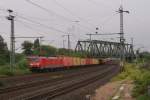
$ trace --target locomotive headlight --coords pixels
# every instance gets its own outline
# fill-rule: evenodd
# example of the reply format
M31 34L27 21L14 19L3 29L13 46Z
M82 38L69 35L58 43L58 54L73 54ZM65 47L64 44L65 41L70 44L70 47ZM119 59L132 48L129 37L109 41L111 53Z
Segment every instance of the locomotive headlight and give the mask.
M33 66L33 64L30 64L30 66Z
M38 66L41 64L37 63L35 64Z
M39 66L41 64L38 63L34 63L32 64L31 62L30 66Z

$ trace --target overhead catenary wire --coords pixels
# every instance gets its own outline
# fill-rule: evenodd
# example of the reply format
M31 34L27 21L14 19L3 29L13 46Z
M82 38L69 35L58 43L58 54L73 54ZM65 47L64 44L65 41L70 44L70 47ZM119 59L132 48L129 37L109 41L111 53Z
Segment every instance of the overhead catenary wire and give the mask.
M104 17L107 19L103 19L105 20L100 22L101 24L98 25L103 26L108 22L116 15L118 14L116 13L114 14L113 12L113 14L107 17L108 18ZM86 0L89 2L93 5L94 5L99 8L100 4L99 6L99 3L93 0Z
M114 14L113 14L105 19L105 20L101 22L103 23L99 25L103 26L107 23L116 15L118 14L116 13Z
M84 22L88 24L93 27L96 27L98 25L94 25L93 23L91 23L85 19L80 17L81 16L78 16L74 13L68 9L58 2L56 1L58 0L54 0L55 4L57 5L66 11L73 16L79 19L79 20Z
M55 28L41 23L36 21L32 20L20 15L15 15L17 16L22 19L23 19L32 23L34 23L48 29L62 33L67 33L63 31Z
M55 15L60 18L71 22L73 20L68 18L67 18L59 14L58 14L51 10L41 6L41 5L38 4L33 2L34 1L28 0L24 0L31 4L39 8L48 13L52 15Z
M37 34L42 35L42 34L38 32L40 32L48 34L47 32L43 32L40 30L38 29L40 28L34 28L31 26L29 26L31 25L27 23L20 20L16 20L16 22L20 23L20 24L29 29L33 31L36 31Z
M98 7L101 5L99 5L100 3L94 0L86 0L89 2ZM113 9L113 6L107 3L107 5L105 2L105 6L106 4L107 8L110 7L108 8L112 7ZM104 2L102 3L104 4ZM103 1L104 1L105 0L103 0ZM101 0L101 2L102 2L102 1Z
M67 33L63 31L63 32L61 30L52 29L51 27L48 26L40 23L41 23L31 19L31 18L29 18L23 14L16 12L13 13L13 15L15 15L16 17L15 21L19 22L20 24L22 24L23 26L31 30L37 31L36 33L40 34L41 35L39 32L39 28L38 29L37 28L35 29L35 28L33 28L33 26L38 25L38 26L42 26L42 27L39 27L41 28L44 27L44 28L49 28L55 31L58 31L62 33ZM85 30L87 28L85 27L85 29L81 29L82 31L85 30L85 32L87 32L87 30ZM48 34L48 32L43 32L40 30L42 33L45 33ZM32 26L30 25L32 23L33 25ZM25 21L21 21L21 20L25 20ZM30 24L28 23L27 22L30 22ZM19 20L20 18L21 20ZM27 21L26 23L25 21ZM34 25L34 24L36 24ZM7 10L6 10L7 11ZM84 27L84 26L83 26ZM81 27L80 27L81 28Z
M37 31L37 33L41 35L39 32L45 33L48 34L48 32L44 32L39 29L40 28L42 27L36 28L38 27L34 28L36 27L33 28L34 25L31 25L31 24L21 20L17 19L16 21L23 25L25 27L33 31L33 30L36 31ZM78 37L82 36L79 34L75 34L78 35L80 36ZM86 32L85 30L84 32ZM82 31L83 31L83 30L82 29Z
M53 11L44 7L43 7L40 5L31 1L32 0L26 0L27 2L41 9L50 14L53 13L51 14L55 15L60 18L67 21L72 22L73 20L65 17L56 13ZM79 24L80 26L90 31L91 31L89 28L83 25ZM93 31L93 30L92 29L92 31Z
M92 31L94 31L85 26L79 23L77 24L82 27L79 27L83 29L81 30L85 30L87 32ZM25 15L21 13L18 14L20 15L30 19L35 20L36 19L41 21L40 18L35 17L31 17L30 15L30 17ZM56 25L60 26L60 24L53 23ZM71 22L75 22L77 21L73 21ZM61 24L61 26L65 26L63 25ZM16 14L17 16L17 13ZM32 19L33 18L35 19ZM46 20L46 19L45 18L45 20ZM47 20L48 20L48 19L47 18ZM79 20L79 22L80 22L80 21Z
M25 20L39 25L48 29L62 33L67 33L65 32L60 30L49 26L41 23L27 18L21 15L16 12L13 13L13 14L18 17ZM2 9L6 12L8 10Z
M71 22L73 22L73 20L65 17L61 15L56 13L53 11L42 6L37 3L34 3L34 2L30 0L26 0L27 2L37 7L50 14L56 15L58 17L64 20ZM79 24L80 26L90 31L94 31L93 30L86 26ZM89 23L87 23L91 25L93 24ZM86 22L88 21L83 21ZM73 14L73 16L74 16L74 15ZM79 19L79 18L78 17L78 19ZM81 18L80 17L80 19L81 19Z

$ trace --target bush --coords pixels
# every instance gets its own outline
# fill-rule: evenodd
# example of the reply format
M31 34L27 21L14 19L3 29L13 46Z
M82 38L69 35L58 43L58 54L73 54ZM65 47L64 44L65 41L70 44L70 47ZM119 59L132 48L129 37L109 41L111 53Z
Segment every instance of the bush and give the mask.
M147 91L149 84L150 86L150 71L137 66L141 65L141 63L139 64L138 62L138 65L130 64L125 64L124 72L120 73L118 76L113 79L114 80L122 80L127 79L132 80L134 81L134 85L135 85L132 92L132 96L136 98L138 99L136 100L150 100L149 98L150 98L147 94L148 89Z
M5 85L3 83L3 82L0 81L0 87Z
M142 74L141 74L137 76L141 76L137 78L134 83L135 83L135 86L133 90L133 96L135 97L139 97L137 96L147 94L148 85L150 85L150 71L145 70L141 70Z
M17 67L20 69L27 69L28 63L27 65L27 60L26 59L22 59L22 60L18 62Z
M136 80L138 78L141 73L140 69L136 68L133 64L125 64L124 71L118 75L118 76L113 79L114 80L125 80L123 79Z
M141 95L137 97L137 100L150 100L149 97L150 99L150 96L149 96L146 94L142 95Z
M0 59L0 65L5 65L6 63L5 59L1 58Z
M0 74L2 75L13 76L14 74L12 71L12 69L11 71L9 65L3 65L5 66L0 66Z
M10 70L10 66L8 65L0 66L0 75L12 76L17 75L26 74L30 73L30 71L27 66L27 60L25 59L23 59L19 61L16 65L16 66L11 69Z

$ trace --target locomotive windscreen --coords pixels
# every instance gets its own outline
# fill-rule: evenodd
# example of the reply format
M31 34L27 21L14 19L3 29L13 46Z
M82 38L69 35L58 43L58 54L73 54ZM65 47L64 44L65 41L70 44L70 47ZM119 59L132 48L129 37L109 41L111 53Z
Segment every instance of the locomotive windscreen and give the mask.
M27 58L29 62L38 62L39 61L39 57L29 57Z

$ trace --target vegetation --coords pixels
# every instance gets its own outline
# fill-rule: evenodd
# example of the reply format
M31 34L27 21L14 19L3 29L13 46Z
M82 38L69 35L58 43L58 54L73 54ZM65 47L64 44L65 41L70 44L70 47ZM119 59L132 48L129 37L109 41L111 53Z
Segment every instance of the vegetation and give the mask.
M46 57L53 56L62 55L67 56L84 57L88 57L88 53L84 52L76 52L72 50L68 50L63 48L59 48L59 49L49 45L41 45L40 47L39 39L37 39L32 43L28 41L24 41L24 42L22 45L23 53L16 53L15 55L16 61L16 65L14 68L10 68L9 63L9 51L7 47L7 45L4 41L4 40L0 35L0 75L9 76L24 74L30 73L30 71L27 66L27 62L25 58L27 56L33 55L46 56ZM148 92L147 89L150 84L150 64L149 62L150 58L150 54L149 52L145 52L139 53L138 51L138 58L136 61L136 63L126 63L124 70L124 71L115 78L112 80L133 80L135 85L134 89L133 90L133 96L139 100L149 100ZM4 85L2 84L4 83L0 82L0 86Z
M9 52L7 46L6 42L5 44L3 37L2 39L2 36L0 36L0 65L4 65L5 63L9 62Z
M0 76L11 76L19 74L23 74L30 73L29 69L27 67L27 63L25 57L25 55L23 54L16 53L15 56L16 66L14 68L10 68L9 64L10 54L9 49L8 51L7 44L3 41L5 40L1 37L3 36L0 36ZM31 43L27 41L26 40L23 44L23 49L27 48L26 49L24 52L26 54L30 54L32 53L31 49L32 43ZM0 87L2 85L1 81L0 83Z
M83 57L83 58L88 56L86 52L82 53L84 52L75 52L75 51L62 48L61 48L56 51L58 51L57 54L58 55L70 56L77 57Z
M34 44L28 41L24 41L24 43L22 45L23 48L21 49L25 50L23 52L25 55L29 55L33 54L33 50L32 49L33 45Z
M145 67L143 67L142 63L135 64L131 63L133 64L126 63L124 71L118 75L118 76L113 79L114 80L133 80L134 84L134 87L132 93L133 97L137 98L137 100L149 100L150 96L148 96L148 86L150 86L150 70L145 69Z
M29 41L25 41L22 43L22 47L23 51L22 53L16 53L15 56L15 62L16 64L14 68L10 68L9 61L10 57L9 56L9 51L7 47L7 45L4 41L4 40L0 35L0 76L4 75L5 76L11 76L15 75L22 74L30 73L29 68L28 70L27 62L25 58L26 56L30 56L34 55L39 56L45 56L45 57L61 55L68 56L83 57L87 57L87 53L75 52L75 51L62 48L56 48L52 46L48 45L40 45L39 39L36 39L33 43ZM1 82L0 84L1 86Z
M26 74L30 73L30 70L28 69L26 60L22 58L21 60L17 62L15 67L14 68L10 68L10 66L8 65L1 65L0 68L0 76L12 76L17 75Z
M41 45L40 47L39 39L37 39L33 42L35 43L28 42L30 41L26 41L22 44L23 48L23 51L24 49L23 53L28 56L32 55L43 56L49 57L50 56L55 56L60 55L69 56L82 57L86 57L88 56L86 52L82 53L84 52L80 53L82 52L76 52L72 50L70 50L63 48L58 48L48 45Z

